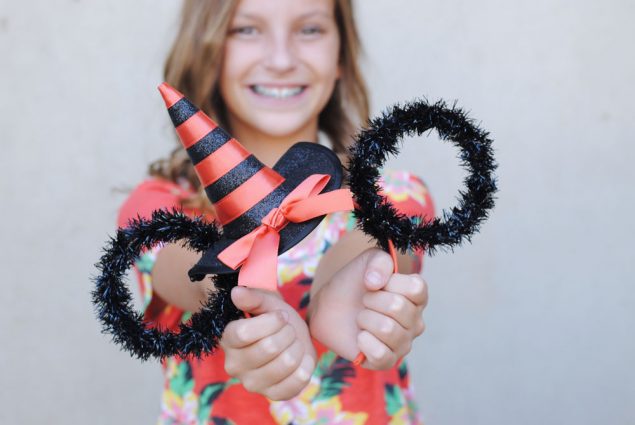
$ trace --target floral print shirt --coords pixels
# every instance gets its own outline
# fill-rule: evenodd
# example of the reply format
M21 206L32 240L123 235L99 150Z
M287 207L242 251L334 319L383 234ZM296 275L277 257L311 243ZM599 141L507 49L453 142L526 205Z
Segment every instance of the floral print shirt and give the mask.
M383 371L373 371L357 366L323 347L318 347L318 358L316 369L308 385L299 395L289 401L272 401L261 395L248 392L238 380L227 375L224 369L224 354L219 347L217 353L200 358L168 358L162 362L165 380L158 424L216 424L256 424L260 425L277 424L291 425L314 424L370 425L375 424L420 424L405 360L391 369ZM355 228L355 220L351 212L337 212L326 216L319 226L303 241L279 257L278 274L279 290L284 299L304 317L309 303L309 291L316 268L322 255L345 234ZM385 171L380 182L383 193L399 211L416 219L432 219L435 213L432 201L423 182L413 174L402 171ZM189 195L188 191L175 184L152 178L140 184L131 194L120 210L119 225L124 226L130 218L140 215L148 218L154 209L177 207ZM157 246L140 257L136 263L137 274L147 320L174 329L180 322L188 320L191 314L166 303L152 290L152 271L156 256L161 247ZM412 253L421 269L422 264L422 252Z

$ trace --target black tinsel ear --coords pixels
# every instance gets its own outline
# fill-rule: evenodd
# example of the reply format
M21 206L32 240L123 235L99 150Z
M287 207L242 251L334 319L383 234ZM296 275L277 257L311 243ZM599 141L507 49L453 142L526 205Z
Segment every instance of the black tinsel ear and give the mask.
M103 332L112 334L114 341L137 357L145 360L151 357L160 358L177 355L199 355L212 352L217 346L226 325L231 321L241 317L242 313L231 302L230 294L231 288L237 284L237 274L233 273L214 277L215 289L200 312L193 315L188 324L181 324L178 333L146 326L140 313L133 311L130 292L122 280L128 270L144 249L149 249L158 243L171 243L183 241L185 246L200 252L206 250L222 236L216 225L205 223L201 218L191 219L180 212L159 210L153 213L151 220L139 218L131 221L128 227L118 230L116 236L109 241L97 266L102 273L94 279L96 286L92 293L92 297L98 317L103 324Z
M397 105L370 122L370 126L356 136L356 143L350 148L348 168L350 188L359 207L355 212L360 229L377 239L383 248L387 250L389 238L403 252L410 248L421 248L433 254L435 248L450 248L471 237L488 215L489 210L494 206L494 194L497 189L493 172L496 168L488 133L477 127L462 110L455 107L447 108L443 100L431 105L424 101L420 100L401 106ZM434 127L442 140L449 140L459 147L462 165L469 172L464 182L468 190L460 192L459 204L449 211L443 211L442 218L437 217L427 223L417 224L403 214L399 214L387 200L378 194L380 189L377 183L380 168L385 161L388 154L395 155L399 152L397 144L404 135L420 135Z

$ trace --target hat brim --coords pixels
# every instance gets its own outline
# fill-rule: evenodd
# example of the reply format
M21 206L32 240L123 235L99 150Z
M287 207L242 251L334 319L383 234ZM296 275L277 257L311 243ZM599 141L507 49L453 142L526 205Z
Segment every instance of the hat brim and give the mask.
M278 161L272 168L286 180L253 208L258 211L250 211L262 219L271 209L279 206L279 202L308 177L314 174L326 174L332 176L321 193L329 192L340 188L343 180L343 174L341 162L332 150L316 143L300 142L292 146ZM230 268L218 259L218 254L237 240L223 237L207 250L197 264L189 270L188 275L192 281L199 281L209 274L225 274L238 271ZM301 223L289 223L280 232L280 241L278 255L282 254L300 242L316 228L325 216L323 215Z

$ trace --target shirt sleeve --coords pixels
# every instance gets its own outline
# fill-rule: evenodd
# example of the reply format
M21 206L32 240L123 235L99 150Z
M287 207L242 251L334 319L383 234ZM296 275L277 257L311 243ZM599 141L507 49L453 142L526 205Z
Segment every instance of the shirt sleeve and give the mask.
M387 198L399 212L408 216L416 223L427 222L432 220L435 216L435 211L434 204L427 187L421 178L407 171L395 170L385 170L382 174L378 182L382 189L381 194ZM415 262L415 271L421 272L423 265L423 260L424 252L421 250L411 250L407 253L412 256Z

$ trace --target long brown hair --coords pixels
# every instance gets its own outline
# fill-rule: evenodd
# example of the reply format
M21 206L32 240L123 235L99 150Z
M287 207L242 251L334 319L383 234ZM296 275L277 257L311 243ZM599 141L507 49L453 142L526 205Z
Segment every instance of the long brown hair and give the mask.
M182 9L181 24L175 41L165 63L164 78L168 83L182 92L202 110L231 132L228 126L226 107L220 94L218 82L221 69L223 49L229 26L239 0L186 0ZM331 97L318 119L319 129L327 135L333 144L333 151L343 154L355 129L368 120L369 110L368 92L359 65L361 46L353 12L352 0L335 0L335 18L340 38L340 64L342 72ZM176 182L184 179L200 193L187 206L207 209L209 207L193 167L183 148L177 147L168 158L156 161L150 165L149 174Z

